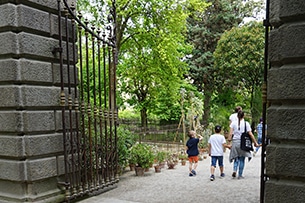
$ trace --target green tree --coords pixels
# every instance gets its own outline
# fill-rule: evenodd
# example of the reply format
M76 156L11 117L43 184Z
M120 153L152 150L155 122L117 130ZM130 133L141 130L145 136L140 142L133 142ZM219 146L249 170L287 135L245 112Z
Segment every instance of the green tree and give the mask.
M166 120L177 119L179 110L179 90L184 81L183 76L187 71L187 67L183 59L186 53L190 53L190 47L185 43L186 21L189 7L194 7L201 6L203 9L205 4L197 0L191 0L187 1L179 0L144 0L140 1L135 1L137 9L132 8L118 16L118 22L126 22L124 23L118 23L124 26L118 26L118 43L120 47L120 53L121 65L118 72L121 92L126 94L128 103L138 109L141 113L141 123L144 128L147 124L147 119L148 113L157 114L159 118Z
M192 43L194 47L192 54L187 58L191 68L189 75L193 80L193 84L204 94L204 103L203 126L207 127L211 108L210 104L213 93L219 89L218 83L215 82L216 80L217 73L214 66L214 58L213 53L216 49L217 43L223 33L231 28L240 24L245 17L255 15L255 11L260 11L263 2L258 2L251 0L208 0L207 2L211 5L203 12L193 12L188 19L188 41Z
M166 111L170 116L170 111L178 99L178 90L183 78L183 74L187 71L186 66L181 60L184 55L183 51L188 49L184 42L184 38L182 34L185 29L185 16L181 6L174 4L174 1L156 1L148 1L141 9L142 15L133 20L133 26L128 29L126 41L122 44L120 57L121 61L118 72L119 90L127 95L127 102L136 108L141 112L141 122L143 127L146 127L147 123L148 112L158 109L162 110L164 116Z
M141 113L142 126L146 126L147 116L148 113L161 113L162 119L168 119L177 114L175 109L179 110L178 106L179 96L179 87L184 83L183 76L187 71L187 67L183 59L186 53L190 53L190 47L185 43L186 19L190 9L196 8L202 11L205 7L205 3L199 0L117 0L116 7L117 12L116 25L117 49L119 53L118 78L118 91L120 95L126 95L126 101L131 105L136 107ZM103 1L93 0L89 2L81 1L79 6L91 11L96 21L101 20L102 12L105 10ZM101 22L96 23L101 25Z
M262 23L254 21L240 27L236 27L224 33L219 41L216 49L214 53L215 63L215 69L217 70L218 80L224 87L224 91L230 88L232 95L237 94L241 95L245 102L250 107L252 118L256 120L261 116L260 114L262 109L261 96L261 87L263 80L264 56L264 27Z

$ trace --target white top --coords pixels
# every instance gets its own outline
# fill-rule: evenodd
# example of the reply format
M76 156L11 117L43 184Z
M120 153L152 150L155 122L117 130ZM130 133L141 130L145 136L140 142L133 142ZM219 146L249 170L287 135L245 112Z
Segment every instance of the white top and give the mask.
M233 122L230 124L230 128L234 129L233 130L233 138L232 140L240 139L241 135L245 130L245 121L243 118L240 122L240 126L238 126L238 120ZM251 127L249 123L249 122L246 121L246 132L252 131Z
M230 115L229 119L231 122L231 123L235 121L238 121L237 113L234 113Z
M211 156L223 156L223 151L224 151L223 147L223 144L227 143L226 142L225 137L223 135L219 134L216 133L216 134L211 135L208 141L209 144L211 144Z

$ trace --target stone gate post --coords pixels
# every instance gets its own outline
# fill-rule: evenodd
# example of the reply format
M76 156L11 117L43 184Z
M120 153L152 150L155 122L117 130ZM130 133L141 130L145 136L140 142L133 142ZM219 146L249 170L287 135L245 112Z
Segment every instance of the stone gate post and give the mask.
M305 202L305 0L271 0L270 24L274 27L270 34L270 44L269 55L271 64L271 68L268 74L268 100L270 104L267 114L268 136L271 140L271 144L267 146L266 169L267 174L271 179L265 183L265 202L283 203L290 202Z
M30 0L17 1L13 0L0 1L0 202L60 202L64 201L64 195L58 184L63 173L63 145L61 129L61 123L59 107L60 93L60 81L59 66L56 59L52 53L53 47L58 47L57 1L53 0L44 1Z

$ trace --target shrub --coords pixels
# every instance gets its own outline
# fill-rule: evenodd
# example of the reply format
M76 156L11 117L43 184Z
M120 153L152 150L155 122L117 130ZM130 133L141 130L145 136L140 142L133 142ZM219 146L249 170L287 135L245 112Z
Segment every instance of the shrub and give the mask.
M125 168L128 164L128 163L130 156L130 149L136 142L136 136L128 130L121 127L118 127L117 130L118 141L117 139L118 154L119 160L118 160L120 168Z
M146 144L140 143L138 143L131 147L130 152L130 157L129 161L136 164L138 166L144 168L148 168L152 165L154 160L154 156L153 152L152 147Z

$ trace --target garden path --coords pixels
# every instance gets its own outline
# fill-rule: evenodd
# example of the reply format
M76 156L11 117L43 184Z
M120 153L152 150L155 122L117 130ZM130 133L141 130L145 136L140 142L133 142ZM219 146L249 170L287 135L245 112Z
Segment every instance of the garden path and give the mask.
M250 162L246 161L244 172L244 179L234 179L231 177L233 164L228 161L229 150L226 150L224 157L225 170L226 178L219 178L219 169L217 166L215 175L216 177L215 181L210 181L210 157L199 162L197 170L197 175L194 177L188 177L188 165L183 166L179 163L174 169L163 168L161 173L155 173L153 167L142 177L135 176L135 171L126 171L120 178L120 182L118 183L118 187L102 194L79 201L79 203L159 203L163 202L170 203L189 203L194 202L217 203L260 203L260 178L261 162L260 149L257 154Z

